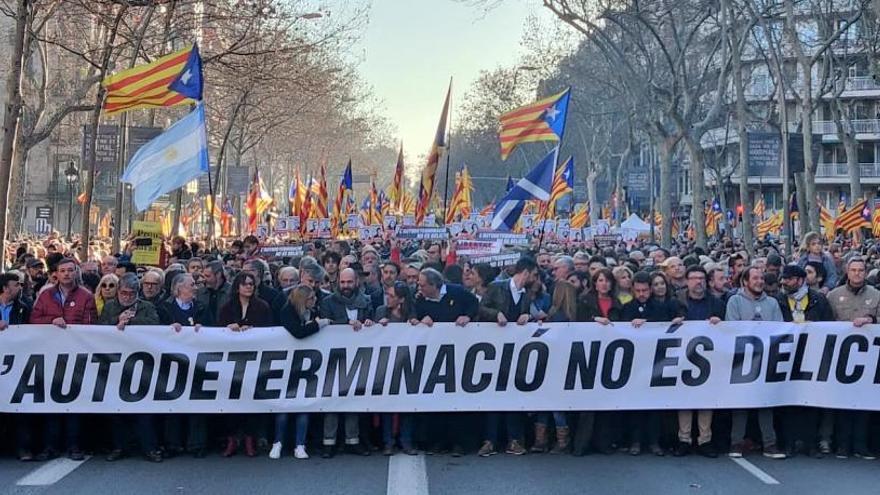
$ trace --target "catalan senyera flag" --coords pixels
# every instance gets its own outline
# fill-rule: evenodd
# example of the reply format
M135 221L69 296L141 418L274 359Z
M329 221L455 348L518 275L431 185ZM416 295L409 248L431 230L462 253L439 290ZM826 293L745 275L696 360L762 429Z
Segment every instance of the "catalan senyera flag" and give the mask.
M501 129L499 134L502 160L506 160L518 145L523 143L543 141L561 141L564 133L567 111L570 99L570 87L562 92L535 102L515 109L500 116Z
M99 236L104 237L111 237L111 218L109 210L104 213L101 219L98 228Z
M875 206L872 215L872 233L875 238L880 236L880 207L879 209L875 203Z
M847 203L845 193L841 192L839 194L839 200L837 206L837 210L838 216L839 216L845 212Z
M381 205L378 190L375 183L375 178L371 179L370 202L370 224L382 225L384 221L381 210Z
M405 215L414 215L416 211L416 200L414 196L408 191L404 190L403 195L403 199L401 205L401 213Z
M453 197L447 209L446 216L446 224L453 223L456 217L463 219L470 217L472 209L471 194L473 191L473 184L466 165L463 164L460 170L456 175L456 182Z
M864 199L852 205L854 206L837 217L835 228L843 229L845 232L850 233L863 227L867 228L871 228L871 223L870 208L868 207L867 200Z
M339 236L344 220L344 216L347 212L347 207L345 201L346 197L353 187L352 166L350 159L340 180L334 204L333 215L331 221L331 232L334 237Z
M396 212L402 210L403 196L404 161L403 156L403 148L401 143L395 169L395 171L390 189L388 195L391 202L391 208Z
M816 199L819 206L820 218L820 223L824 229L826 238L833 241L836 231L835 226L836 222L830 211L824 206L819 198Z
M774 213L766 220L757 224L757 233L759 238L763 237L769 234L778 234L783 227L784 217L782 210Z
M169 107L179 105L192 104L201 99L202 89L201 59L196 44L159 58L150 63L141 65L115 73L105 78L101 83L107 94L103 105L104 115L111 115L131 110L143 108Z
M485 217L491 216L493 214L495 206L495 203L496 202L492 201L487 204L480 210L479 215Z
M556 205L559 200L567 194L573 191L574 181L574 164L573 157L569 157L559 166L555 172L550 198L546 203L542 219L550 219L556 217Z
M314 204L315 216L318 218L329 218L328 211L328 204L329 202L326 178L325 165L322 163L320 167L319 175L319 179L317 183L317 190L314 199Z
M589 208L588 203L583 203L576 208L570 218L570 228L583 228L587 226L589 221Z
M429 154L426 166L423 170L419 188L419 192L415 215L416 225L422 224L426 216L432 200L436 173L442 151L447 145L447 138L446 131L451 95L452 82L450 82L438 125L434 141Z
M251 189L247 197L246 204L246 212L248 217L249 231L253 232L255 231L261 215L272 205L273 201L272 197L265 189L258 170L254 173L254 179L251 185Z
M760 197L756 203L753 210L754 215L760 220L763 220L765 212L765 203L763 197Z
M311 188L305 187L305 198L303 202L301 211L299 212L300 226L300 236L306 235L308 219L311 218L312 208L312 196L313 196ZM309 176L308 180L309 184L312 180Z
M444 222L446 225L453 223L456 213L456 205L461 192L461 171L455 173L455 183L452 197L449 204L447 205L445 215Z
M797 196L795 191L793 191L790 196L789 206L790 208L790 217L793 221L799 219L799 206L797 200Z

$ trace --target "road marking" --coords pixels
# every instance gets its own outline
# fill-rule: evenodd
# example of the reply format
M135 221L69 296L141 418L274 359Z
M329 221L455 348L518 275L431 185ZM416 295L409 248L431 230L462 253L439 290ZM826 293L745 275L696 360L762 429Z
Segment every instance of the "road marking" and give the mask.
M398 454L389 458L387 485L387 495L428 495L428 484L425 459L423 455L414 456L402 454Z
M19 486L47 486L56 483L75 470L90 458L86 457L83 461L74 461L67 458L59 458L48 462L20 479L15 483Z
M764 483L770 485L780 485L779 481L773 477L750 462L742 458L731 458L731 460Z

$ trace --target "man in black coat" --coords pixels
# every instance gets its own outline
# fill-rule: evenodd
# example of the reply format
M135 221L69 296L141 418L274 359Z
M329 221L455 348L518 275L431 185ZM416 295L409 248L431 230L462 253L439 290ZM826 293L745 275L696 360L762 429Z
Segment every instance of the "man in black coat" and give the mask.
M825 295L816 290L808 288L806 282L806 271L798 265L786 265L783 269L781 277L783 289L777 298L785 321L799 323L811 321L835 321L832 308ZM821 416L827 416L822 422L827 424L833 413L829 410L807 407L788 407L782 409L783 420L781 427L789 441L787 447L790 455L800 453L827 455L831 453L831 427L818 428ZM814 440L819 437L818 445L814 445Z
M532 257L520 257L514 268L514 273L510 279L492 282L488 287L486 294L481 301L481 314L489 321L494 321L504 327L508 322L514 322L518 325L525 325L530 319L531 299L527 291L533 284L541 282L537 262ZM495 446L499 444L499 427L502 417L505 423L508 439L506 453L519 456L526 452L524 447L523 414L514 412L503 413L491 412L485 415L486 429L483 442L478 455L485 457L495 453ZM546 445L546 426L536 430L536 443Z
M27 324L29 320L31 308L21 300L21 282L19 277L12 273L2 273L0 277L0 331L4 330L11 325ZM31 433L36 427L31 415L22 414L16 416L16 436L19 460L29 461L34 459L30 446L32 444Z
M446 283L441 273L433 268L425 268L419 273L418 284L419 291L416 301L416 317L410 322L414 324L424 324L430 327L436 322L454 322L459 326L465 326L476 317L479 309L479 302L474 294L468 291L461 285ZM463 455L463 445L467 437L467 430L464 426L467 416L462 414L448 413L435 413L424 419L431 425L431 452L438 454L450 449L454 458Z

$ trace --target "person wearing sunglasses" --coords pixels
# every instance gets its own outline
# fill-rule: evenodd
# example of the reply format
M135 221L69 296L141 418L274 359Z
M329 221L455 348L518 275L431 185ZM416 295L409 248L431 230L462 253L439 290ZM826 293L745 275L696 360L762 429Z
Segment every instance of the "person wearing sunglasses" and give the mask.
M119 280L117 276L111 273L103 276L98 286L95 296L95 301L98 315L101 315L107 302L116 300L117 292L117 288Z
M257 286L258 282L253 273L243 272L236 276L232 283L230 299L221 309L218 324L226 327L234 332L240 332L248 330L254 327L268 327L273 325L273 318L269 304L257 296ZM230 457L238 451L239 442L238 438L243 433L245 454L249 457L253 457L257 455L255 438L256 432L261 431L262 421L266 416L257 414L241 415L229 415L227 427L227 443L223 453L223 457Z

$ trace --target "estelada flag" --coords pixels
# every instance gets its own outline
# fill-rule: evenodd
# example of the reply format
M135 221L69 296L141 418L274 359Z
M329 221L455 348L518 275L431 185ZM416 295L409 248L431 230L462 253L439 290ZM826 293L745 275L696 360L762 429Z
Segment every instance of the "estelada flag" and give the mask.
M106 92L103 108L105 116L136 109L144 108L167 107L194 103L202 99L202 64L197 45L193 45L159 58L150 63L141 65L115 73L105 78L101 83Z

